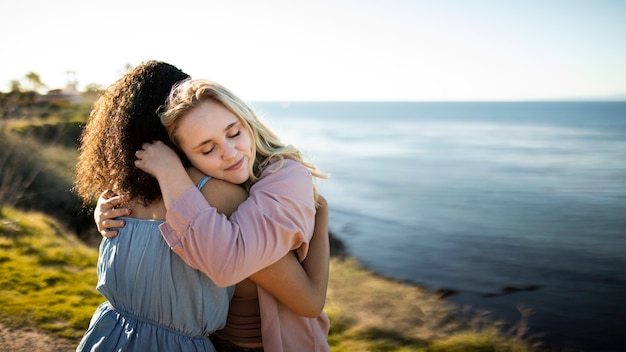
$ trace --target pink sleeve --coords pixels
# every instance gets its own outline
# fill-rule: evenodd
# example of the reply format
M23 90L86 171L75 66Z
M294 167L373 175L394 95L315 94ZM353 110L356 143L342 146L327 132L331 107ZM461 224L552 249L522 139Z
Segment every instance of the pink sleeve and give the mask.
M162 235L171 248L188 264L204 272L219 286L227 286L236 284L252 274L277 261L291 250L297 249L300 258L304 258L308 249L308 242L312 236L315 219L315 210L312 177L308 170L295 161L285 160L283 167L276 173L264 172L260 180L251 188L249 198L242 203L229 219L210 206L197 188L189 188L167 211L166 222L161 225Z

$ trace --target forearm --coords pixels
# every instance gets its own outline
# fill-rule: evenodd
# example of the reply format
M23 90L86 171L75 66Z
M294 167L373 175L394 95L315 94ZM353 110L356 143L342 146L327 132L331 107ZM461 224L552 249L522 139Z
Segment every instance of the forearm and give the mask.
M293 253L288 253L287 255L275 263L251 275L250 279L263 289L296 314L307 317L316 317L320 315L323 309L325 302L325 291L321 294L318 286L306 273Z
M190 188L175 203L173 209L167 211L166 217L167 221L160 226L163 237L170 246L184 261L203 272L220 286L228 286L239 282L261 269L277 261L292 250L298 248L308 241L303 232L289 224L282 223L279 218L269 218L262 214L264 207L252 202L242 203L237 211L247 214L260 214L255 216L243 216L236 221L231 221L208 204L195 188ZM313 223L313 214L309 214L310 222Z
M309 244L309 255L301 262L302 266L310 279L314 293L317 298L322 300L322 308L325 302L329 278L330 245L329 240L328 217L328 206L325 199L320 197L321 205L316 211L315 222L315 230L312 238Z
M321 205L317 210L315 218L315 230L309 246L309 252L307 257L301 264L291 252L274 264L252 275L250 279L267 291L279 301L298 315L313 317L319 316L324 308L329 277L329 261L330 255L328 225L328 209L325 199L321 199Z
M187 189L195 187L187 171L183 168L182 164L178 163L171 166L173 167L165 172L161 172L157 177L165 206L168 211L173 207L176 200L180 198Z

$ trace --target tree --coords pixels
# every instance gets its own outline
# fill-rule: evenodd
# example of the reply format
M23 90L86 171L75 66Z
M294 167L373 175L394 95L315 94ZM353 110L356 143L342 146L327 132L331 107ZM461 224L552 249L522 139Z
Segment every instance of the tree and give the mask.
M22 89L21 84L19 80L11 80L9 84L10 88L10 92L20 92Z
M101 84L93 83L89 83L91 84L86 85L85 90L87 92L98 92L102 90L103 88Z
M47 87L41 80L40 76L34 72L31 71L25 75L26 80L31 83L32 91L36 91L40 89L41 88Z

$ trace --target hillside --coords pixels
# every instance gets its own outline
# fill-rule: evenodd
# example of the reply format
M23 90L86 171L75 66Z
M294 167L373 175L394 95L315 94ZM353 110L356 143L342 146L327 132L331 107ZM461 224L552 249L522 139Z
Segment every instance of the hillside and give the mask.
M28 347L29 335L35 340L40 339L42 331L52 341L65 347L75 345L86 328L92 313L104 299L95 291L97 251L95 247L86 245L54 219L41 213L28 213L4 208L0 220L0 300L0 326L3 331L0 341L7 336L7 330L14 331ZM524 329L511 334L501 333L499 325L480 316L467 321L460 319L458 308L428 291L379 277L363 269L353 259L334 257L332 261L328 296L325 310L331 319L331 333L329 338L333 352L346 351L533 351L532 345L523 337Z

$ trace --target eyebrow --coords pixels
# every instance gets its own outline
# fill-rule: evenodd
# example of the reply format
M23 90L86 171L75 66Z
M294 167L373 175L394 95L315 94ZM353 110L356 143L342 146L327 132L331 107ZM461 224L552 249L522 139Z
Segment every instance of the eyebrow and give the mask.
M192 148L192 150L195 150L213 141L211 140L213 139L208 139L199 143L199 144ZM240 121L235 121L225 127L224 132L228 131L230 129L236 125L240 123Z

